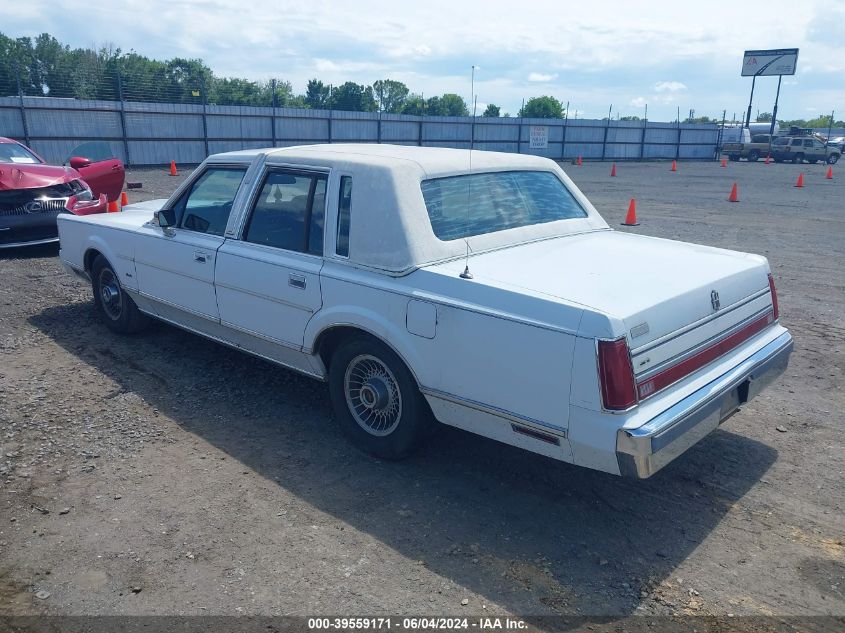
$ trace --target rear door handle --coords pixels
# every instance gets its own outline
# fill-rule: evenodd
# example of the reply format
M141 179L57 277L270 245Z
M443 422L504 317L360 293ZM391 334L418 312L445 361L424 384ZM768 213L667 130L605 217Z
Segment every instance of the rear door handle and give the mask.
M289 285L296 288L301 289L306 289L306 277L303 275L292 273L289 276Z
M204 263L207 261L207 257L208 257L207 253L199 251L195 251L194 254L194 259L195 261L200 263Z

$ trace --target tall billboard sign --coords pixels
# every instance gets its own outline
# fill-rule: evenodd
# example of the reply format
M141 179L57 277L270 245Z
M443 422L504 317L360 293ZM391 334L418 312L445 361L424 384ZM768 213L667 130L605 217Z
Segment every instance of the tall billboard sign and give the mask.
M741 76L770 76L795 75L799 49L752 50L745 50Z
M752 76L751 94L745 121L745 127L749 127L752 107L754 88L757 76L779 76L776 98L772 114L770 134L773 134L776 121L777 107L782 78L785 75L794 75L796 71L799 48L789 49L749 50L744 53L741 76Z

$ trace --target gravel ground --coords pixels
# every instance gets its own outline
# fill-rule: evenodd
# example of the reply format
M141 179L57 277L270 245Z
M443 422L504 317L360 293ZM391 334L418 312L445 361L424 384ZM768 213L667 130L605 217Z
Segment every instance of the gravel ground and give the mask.
M610 163L565 167L613 226L622 221L630 197L636 197L641 226L622 229L768 255L778 284L782 322L794 332L796 347L786 376L717 431L650 480L637 482L584 470L447 428L423 451L403 463L385 463L360 454L345 443L333 425L327 386L161 324L136 337L116 337L95 320L88 286L61 271L54 247L0 253L0 614L279 614L348 613L845 615L845 556L843 415L845 223L842 179L825 180L823 166L804 166L806 187L796 190L797 165L682 163L674 174L666 163L619 164L617 178L609 178ZM165 197L182 180L159 169L133 171L126 180L144 182L129 200ZM739 204L726 202L733 181L739 182Z

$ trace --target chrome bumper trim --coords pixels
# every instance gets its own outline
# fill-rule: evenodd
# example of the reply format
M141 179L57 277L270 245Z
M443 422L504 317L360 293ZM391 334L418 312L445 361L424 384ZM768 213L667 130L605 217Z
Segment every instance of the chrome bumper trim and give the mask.
M738 410L740 405L750 400L785 371L793 346L792 337L787 331L727 372L682 400L637 429L621 429L617 432L616 453L620 472L623 476L642 479L651 476L715 429L725 420Z

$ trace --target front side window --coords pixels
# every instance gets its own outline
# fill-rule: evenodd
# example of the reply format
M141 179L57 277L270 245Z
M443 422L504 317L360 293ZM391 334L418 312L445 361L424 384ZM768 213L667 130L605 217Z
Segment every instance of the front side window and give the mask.
M420 184L434 234L441 240L452 240L525 226L567 219L583 218L588 215L560 180L551 172L516 171L472 174L426 180Z
M182 196L175 208L178 218L178 227L198 232L222 236L225 230L235 197L245 174L246 167L209 167L193 184L188 192Z
M805 139L804 142L804 147L813 147L813 140L811 139Z
M348 176L343 176L340 181L338 206L336 248L336 254L345 257L349 257L349 238L351 214L352 177Z
M802 144L802 139L793 139L791 145L794 147L800 147Z
M274 170L267 175L255 202L243 236L244 241L289 250L321 255L323 247L323 234L327 177L323 174Z

